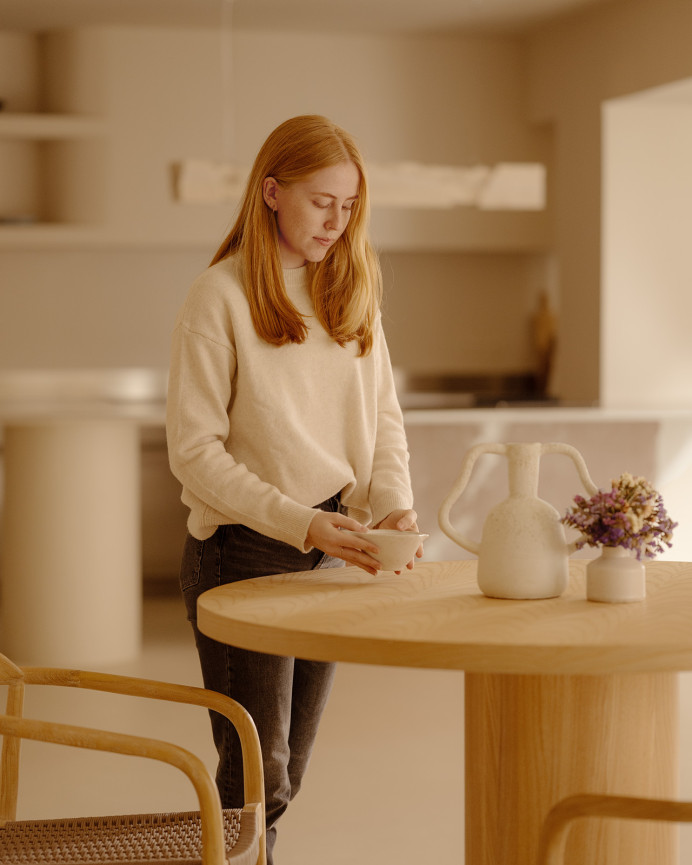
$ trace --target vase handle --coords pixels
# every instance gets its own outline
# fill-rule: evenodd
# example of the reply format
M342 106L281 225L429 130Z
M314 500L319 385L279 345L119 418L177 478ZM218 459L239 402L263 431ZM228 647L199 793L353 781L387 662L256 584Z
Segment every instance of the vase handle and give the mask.
M542 453L561 453L571 458L577 469L581 481L589 495L593 495L598 491L598 487L592 480L589 474L588 469L581 453L574 447L565 443L554 442L543 444ZM569 556L577 551L577 542L574 541L567 544L567 550Z
M494 453L506 456L507 450L506 445L497 443L481 443L468 450L462 463L459 476L447 496L443 501L438 512L438 522L441 529L448 537L467 550L477 555L480 550L480 543L464 537L452 526L449 516L452 507L462 494L468 483L474 465L479 456L484 453Z
M574 447L568 444L559 442L543 443L542 453L561 453L571 458L577 469L581 481L589 495L594 495L598 490L597 486L590 477L586 464L580 452Z

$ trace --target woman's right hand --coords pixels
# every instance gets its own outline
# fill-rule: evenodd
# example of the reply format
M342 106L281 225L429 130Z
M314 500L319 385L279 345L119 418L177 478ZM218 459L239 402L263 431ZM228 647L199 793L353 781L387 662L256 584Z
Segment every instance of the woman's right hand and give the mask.
M378 546L361 538L343 533L341 529L363 532L367 532L367 528L356 521L339 513L317 510L308 528L306 540L308 545L316 548L331 556L342 559L348 564L356 565L372 575L376 575L381 566L368 552L378 553Z

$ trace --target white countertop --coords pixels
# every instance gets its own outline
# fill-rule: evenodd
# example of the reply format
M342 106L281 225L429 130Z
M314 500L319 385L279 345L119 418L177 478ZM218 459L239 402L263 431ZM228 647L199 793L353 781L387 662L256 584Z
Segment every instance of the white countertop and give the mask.
M10 370L0 370L0 423L13 425L91 420L119 420L157 426L165 424L165 407L167 380L167 371L147 368L113 368L108 369Z
M492 423L525 423L530 424L624 422L638 422L642 423L675 420L692 422L692 409L660 408L608 408L596 406L537 406L517 407L508 405L495 407L459 409L420 409L404 411L404 418L407 425L456 425Z

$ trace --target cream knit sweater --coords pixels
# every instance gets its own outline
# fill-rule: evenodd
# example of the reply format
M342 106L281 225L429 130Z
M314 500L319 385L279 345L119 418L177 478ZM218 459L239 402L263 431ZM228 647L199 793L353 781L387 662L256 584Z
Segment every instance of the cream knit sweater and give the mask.
M187 528L198 540L211 536L220 524L239 523L307 552L306 537L315 506L339 492L350 516L364 523L376 523L393 510L412 507L407 445L384 336L378 321L373 350L366 357L358 357L355 342L340 348L316 321L307 288L307 268L283 271L287 292L293 304L307 319L310 334L304 343L273 346L257 336L232 257L206 270L194 283L179 314L173 334L167 413L167 435L171 469L183 486L182 501L191 509Z

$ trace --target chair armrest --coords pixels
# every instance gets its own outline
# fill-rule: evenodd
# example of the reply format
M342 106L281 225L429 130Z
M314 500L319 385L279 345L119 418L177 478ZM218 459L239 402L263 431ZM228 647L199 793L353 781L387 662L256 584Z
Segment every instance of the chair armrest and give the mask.
M202 760L190 752L174 744L155 739L76 726L0 715L0 734L76 747L142 757L169 763L186 774L194 787L199 801L202 826L202 847L205 860L222 865L225 861L224 833L220 799L216 785Z
M71 669L34 667L23 667L25 683L73 687L194 705L213 710L225 716L237 730L242 748L244 770L244 788L245 802L265 803L261 748L255 724L248 712L236 701L218 692L207 689L140 678Z

